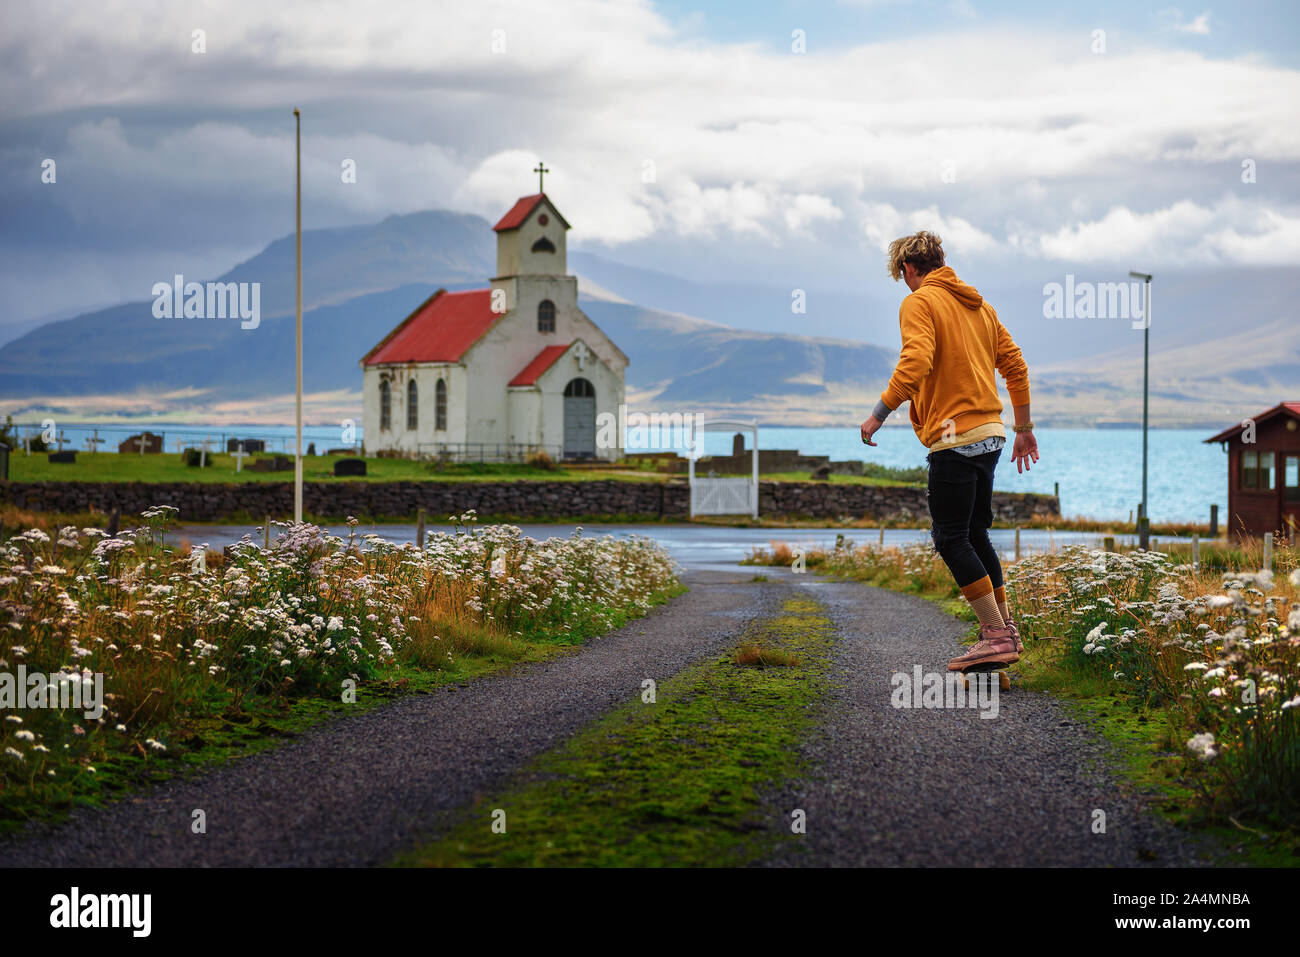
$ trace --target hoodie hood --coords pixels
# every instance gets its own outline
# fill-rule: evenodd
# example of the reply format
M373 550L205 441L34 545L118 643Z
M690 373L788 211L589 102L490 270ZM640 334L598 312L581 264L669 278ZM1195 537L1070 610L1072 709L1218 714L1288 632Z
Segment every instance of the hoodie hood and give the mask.
M972 309L977 308L983 303L983 298L976 289L959 279L951 267L945 266L928 273L923 279L921 289L933 286L939 287L957 299L962 306Z

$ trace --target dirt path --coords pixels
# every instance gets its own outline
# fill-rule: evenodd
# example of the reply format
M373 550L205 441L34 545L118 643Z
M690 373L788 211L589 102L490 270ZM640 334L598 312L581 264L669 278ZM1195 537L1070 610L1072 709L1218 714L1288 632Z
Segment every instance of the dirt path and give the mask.
M852 584L830 583L776 571L777 581L751 582L752 573L691 572L689 593L570 656L423 695L309 731L280 747L102 809L80 809L70 823L0 843L0 866L360 866L385 864L404 849L445 832L460 810L504 785L515 771L611 709L636 698L646 676L660 680L732 645L755 617L775 615L790 594L807 593L828 609L838 633L834 692L824 704L823 729L804 744L816 776L774 797L774 814L799 806L808 813L808 834L771 865L1015 864L1114 865L1192 863L1194 853L1179 835L1138 810L1102 771L1105 750L1097 739L1048 697L1017 692L1001 696L998 718L984 721L977 710L898 710L890 704L892 672L941 670L966 628L919 599ZM206 813L207 834L190 833L193 810ZM1091 831L1094 808L1107 813L1106 834Z
M1141 802L1120 783L1105 743L1049 695L1013 690L998 695L996 717L982 718L980 709L895 708L893 673L942 672L970 627L919 598L856 584L807 580L799 585L828 609L840 634L832 678L836 690L827 703L822 733L806 743L805 756L817 768L813 778L785 794L785 802L807 811L807 834L794 848L769 861L774 865L875 866L1101 866L1182 865L1200 863L1194 842L1141 807ZM1104 812L1105 833L1093 830L1098 811Z

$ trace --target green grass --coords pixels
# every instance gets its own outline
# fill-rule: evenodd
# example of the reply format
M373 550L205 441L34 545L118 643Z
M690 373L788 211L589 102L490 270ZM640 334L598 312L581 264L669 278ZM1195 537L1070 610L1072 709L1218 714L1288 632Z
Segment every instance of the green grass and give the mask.
M919 483L889 478L865 475L854 475L832 474L825 480L828 484L841 485L864 485L889 487L914 486ZM812 480L810 471L762 473L760 479L770 481L794 482L799 481L804 482Z
M171 453L139 455L81 452L74 464L51 464L45 453L16 454L10 458L10 480L17 482L59 481L96 482L182 482L189 481L219 483L254 482L293 482L293 471L255 472L248 466L257 459L274 459L275 454L257 454L244 459L244 469L237 474L235 457L217 452L210 456L211 465L202 468L186 466L181 455ZM366 457L367 475L359 477L334 478L333 469L335 461L353 456L313 456L304 458L304 480L312 482L362 481L367 482L420 481L465 482L488 481L586 481L605 479L640 482L662 481L669 476L635 470L572 468L543 469L523 464L472 463L448 465L439 470L434 463L395 458Z
M416 866L740 866L760 859L791 839L789 809L772 807L769 794L804 771L798 756L799 744L816 719L814 707L824 694L834 636L831 623L817 603L797 598L786 603L783 616L754 623L742 644L757 644L781 653L788 663L776 668L738 665L735 649L701 662L658 684L655 704L635 698L536 760L499 794L485 795L461 816L446 838L399 856L398 865ZM493 811L504 811L505 833L493 832Z
M379 678L358 682L355 702L346 703L339 698L255 693L232 689L190 700L177 719L149 729L168 743L166 752L153 752L137 742L132 750L110 749L90 756L94 773L73 762L58 765L55 776L43 776L25 785L0 780L0 835L20 830L27 821L60 822L76 806L101 806L168 779L185 776L277 746L314 726L373 709L406 695L428 693L448 684L461 684L520 665L570 653L600 632L585 621L561 630L509 636L465 635L451 661L439 656L435 667L423 667L416 647L407 648L398 664L387 666ZM677 584L648 598L653 607L685 592L685 587ZM633 617L624 610L608 609L609 631L623 626Z
M528 661L542 660L568 650L558 645L528 645L526 653L516 658L461 656L451 667L438 671L404 668L391 669L384 679L360 682L355 703L316 697L296 698L251 694L238 698L230 694L195 703L190 715L167 732L168 750L162 753L152 752L137 744L134 751L114 751L94 760L95 771L60 769L64 775L41 779L39 787L0 787L0 834L16 833L30 820L56 824L77 806L101 806L170 779L188 777L200 771L280 745L312 727L373 709L406 694L429 692L443 685L465 682Z
M1046 692L1061 700L1071 712L1091 726L1105 739L1120 762L1125 778L1146 794L1155 796L1154 806L1171 824L1207 838L1202 849L1219 865L1245 864L1264 867L1300 867L1300 837L1296 833L1241 825L1227 826L1208 817L1200 800L1202 796L1184 774L1185 762L1178 731L1167 708L1149 705L1117 688L1115 681L1104 675L1086 675L1061 667L1062 642L1029 640L1020 661L1012 667L1018 690Z

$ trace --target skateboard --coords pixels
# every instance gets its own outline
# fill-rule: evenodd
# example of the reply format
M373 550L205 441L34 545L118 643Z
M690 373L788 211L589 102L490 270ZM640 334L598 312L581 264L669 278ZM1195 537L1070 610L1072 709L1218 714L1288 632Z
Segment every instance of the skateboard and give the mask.
M968 676L973 673L980 674L997 674L1000 691L1009 691L1011 686L1010 679L1006 664L993 662L986 662L972 665L960 671L965 689L970 690L970 680Z

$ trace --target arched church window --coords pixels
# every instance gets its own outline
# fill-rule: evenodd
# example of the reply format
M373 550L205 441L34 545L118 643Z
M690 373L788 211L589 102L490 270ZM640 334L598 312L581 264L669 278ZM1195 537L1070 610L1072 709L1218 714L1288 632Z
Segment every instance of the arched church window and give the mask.
M418 426L418 389L416 381L413 379L408 382L407 393L407 419L406 426L408 430L415 430Z
M595 397L594 385L584 378L579 377L572 380L567 384L564 393L564 397Z
M446 431L447 388L445 379L438 379L435 389L435 429L439 431Z
M543 300L538 307L538 331L542 333L551 333L555 332L555 304L550 300Z
M381 379L379 386L380 412L380 430L387 430L391 428L391 390L389 382L385 379Z
M531 251L536 253L540 252L551 253L556 253L556 246L545 236L543 236L532 245Z

